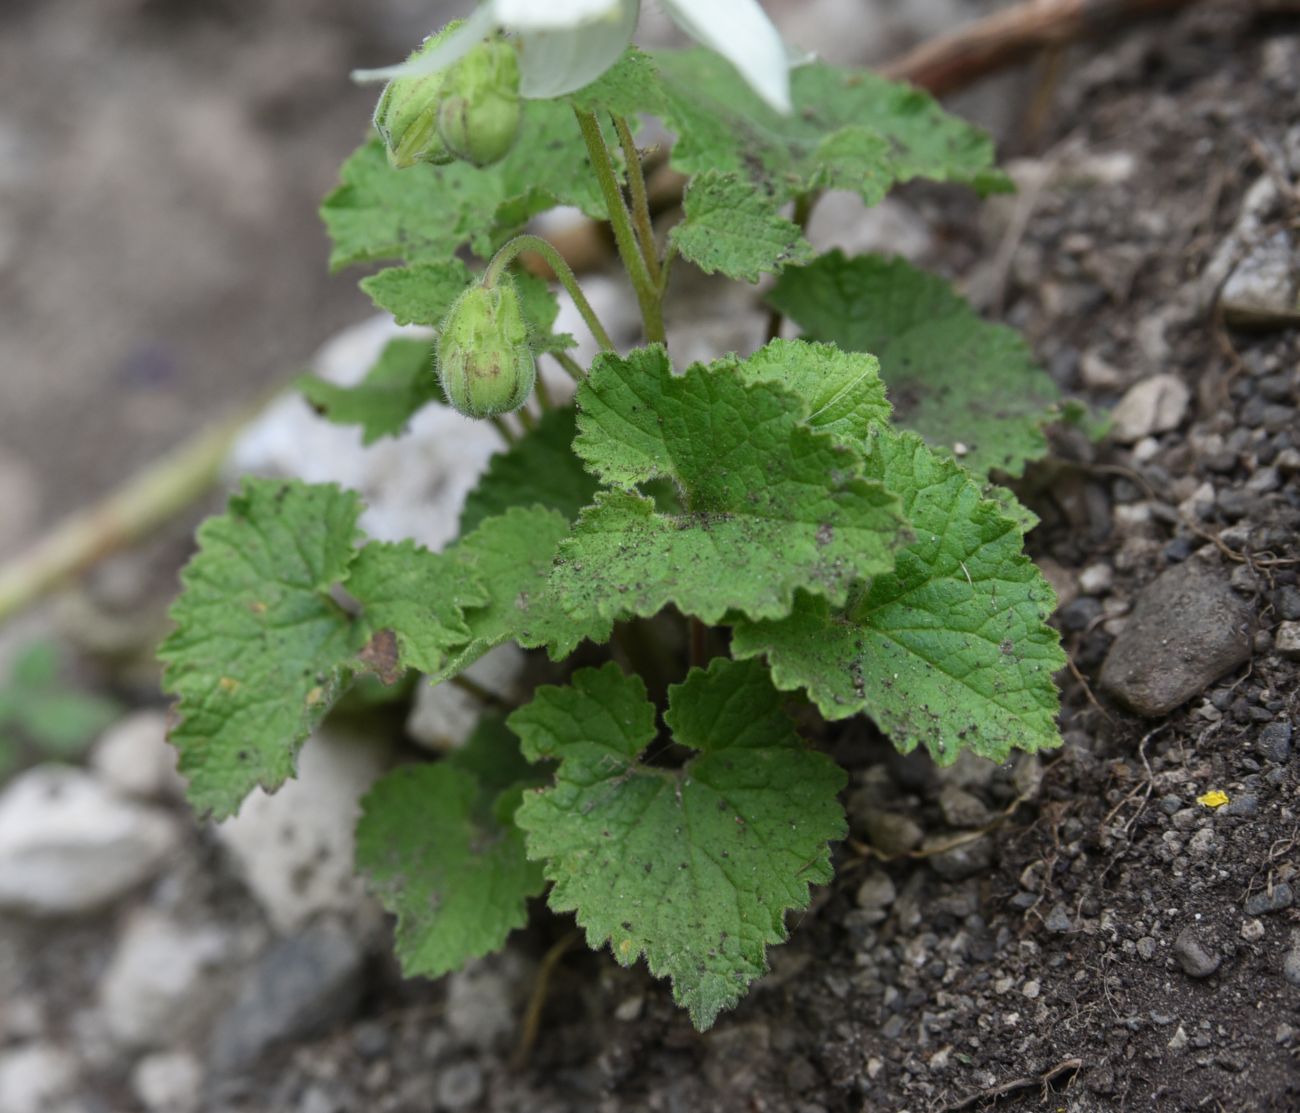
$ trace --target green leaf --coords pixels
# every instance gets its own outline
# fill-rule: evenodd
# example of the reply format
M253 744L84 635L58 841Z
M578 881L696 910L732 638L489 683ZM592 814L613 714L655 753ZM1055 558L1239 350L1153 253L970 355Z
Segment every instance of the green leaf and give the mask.
M819 63L797 67L791 74L795 110L787 116L776 112L755 95L731 65L713 51L657 51L653 56L663 79L664 121L679 136L671 155L673 166L692 176L712 171L739 174L780 201L821 188L855 189L869 205L878 202L893 184L918 177L967 183L983 190L1005 187L1006 179L993 169L993 146L985 134L943 111L929 95L860 70L843 70Z
M382 142L373 138L350 156L341 169L341 185L327 197L320 212L334 243L330 261L333 270L355 263L403 259L410 263L441 263L467 244L482 258L535 214L559 204L574 204L592 217L604 218L603 204L588 163L586 150L568 105L562 101L526 101L518 141L504 160L483 169L458 160L442 166L423 164L396 171L389 166Z
M396 952L406 976L438 976L499 948L511 931L527 922L526 900L541 893L544 882L540 867L526 859L522 832L509 821L509 810L490 807L498 798L495 786L484 784L465 766L446 761L435 764L402 766L379 781L364 798L356 837L356 861L385 907L397 916ZM492 727L493 740L506 746L497 756L503 765L514 768L518 750L507 732ZM517 789L506 798L517 801Z
M577 342L570 334L554 334L553 327L559 313L559 303L549 283L539 277L516 268L512 276L520 298L521 308L528 327L529 343L536 353L562 351L576 346Z
M486 589L487 603L466 609L464 618L471 635L466 643L458 647L439 670L429 670L432 683L455 675L492 648L512 639L527 647L552 646L552 656L564 656L587 636L599 642L609 638L609 624L597 621L584 624L568 616L547 592L548 579L559 543L569 532L569 521L554 509L515 506L496 516L484 519L456 545L456 556Z
M399 337L390 341L362 382L354 387L343 387L314 376L300 376L296 384L311 405L332 423L361 425L364 443L368 445L384 436L398 436L404 431L411 418L428 403L446 401L434 367L431 342L426 339Z
M846 828L836 795L846 779L834 762L803 747L761 666L718 660L670 689L666 722L676 742L697 751L681 769L647 764L643 752L656 738L655 714L640 678L624 676L614 664L575 673L572 688L540 688L532 702L508 718L530 760L559 759L554 788L526 795L515 817L527 835L528 857L544 859L546 876L555 883L548 902L557 912L574 910L592 948L608 943L618 961L628 966L644 954L652 974L672 978L674 996L701 1029L709 1027L721 1010L731 1007L767 968L766 947L786 939L785 911L808 906L810 885L831 880L828 841L843 837Z
M746 359L735 361L734 371L745 381L775 383L804 401L805 423L813 428L833 435L844 444L860 449L874 429L889 426L891 410L879 372L879 363L873 355L844 351L832 345L796 340L775 339Z
M396 661L374 661L375 670L384 678L398 679L399 672L411 667L430 674L442 667L450 650L471 638L471 631L462 616L462 607L482 606L490 598L474 573L452 553L434 553L409 541L398 544L371 542L359 551L350 572L346 588L363 606L363 626L371 650L392 656L385 642L390 633L395 641Z
M627 359L602 355L578 394L580 432L574 449L605 482L625 488L663 477L677 484L685 510L659 511L653 500L631 490L602 490L563 544L551 584L560 606L581 623L653 615L669 603L712 624L733 608L753 617L781 617L789 612L797 586L843 601L853 580L890 569L901 525L896 499L878 483L863 479L854 454L802 423L804 402L769 381L744 382L727 363L692 368L683 376L674 376L661 347L634 351Z
M360 285L378 307L391 313L398 325L413 325L440 326L454 302L470 283L472 277L467 266L459 259L454 258L402 267L390 267L361 280Z
M1058 392L1050 377L1036 365L1026 342L1012 329L984 321L944 281L904 262L875 256L847 257L835 250L806 267L784 271L767 297L770 303L800 325L808 337L857 351L869 351L878 357L897 421L921 433L932 446L958 454L966 466L981 476L996 468L1013 476L1022 474L1027 461L1043 457L1048 447L1041 428L1058 416Z
M36 641L24 647L17 655L11 669L11 680L18 693L51 686L57 683L60 663L60 653L57 645L49 641Z
M846 609L832 609L825 600L802 594L788 619L738 624L731 649L740 658L766 655L777 687L788 690L804 687L827 719L840 719L866 710L905 753L922 743L940 763L951 763L963 749L1002 761L1013 747L1029 750L1060 744L1055 721L1059 699L1051 676L1066 664L1055 631L1046 623L1056 604L1050 585L1023 552L1021 530L957 463L932 453L915 434L876 433L866 470L900 495L917 539L899 554L894 571L875 577L859 599Z
M662 108L661 79L653 58L635 47L628 47L619 61L593 82L565 96L567 102L584 111L596 114L606 112L632 120L642 114L658 114Z
M222 817L232 814L249 791L260 785L272 791L292 774L297 749L323 716L345 682L343 665L357 648L351 621L328 592L345 578L354 558L360 504L356 495L333 486L249 479L231 499L227 515L208 519L198 530L199 551L181 574L183 591L170 612L177 627L160 648L166 690L179 697L179 722L171 732L195 809Z
M514 506L541 506L556 510L571 522L593 498L597 484L572 451L576 417L574 409L568 407L546 412L538 423L505 452L494 455L475 489L468 495L460 520L461 536L469 534L487 518L500 514Z
M116 701L66 690L35 693L27 693L18 709L17 721L33 743L49 756L73 758L82 754L102 731L112 724L122 713L122 708Z
M786 266L807 263L815 254L799 227L779 213L779 203L740 174L708 171L692 179L684 199L685 219L671 230L670 240L680 254L708 274L721 273L736 279L757 283L764 273L776 273Z

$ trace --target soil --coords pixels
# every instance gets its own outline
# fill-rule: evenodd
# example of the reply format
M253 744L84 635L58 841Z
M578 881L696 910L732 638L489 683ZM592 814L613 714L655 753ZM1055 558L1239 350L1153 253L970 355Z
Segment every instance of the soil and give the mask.
M1282 1111L1300 1108L1300 909L1284 896L1300 883L1300 745L1280 746L1300 717L1300 666L1274 649L1276 625L1300 600L1300 488L1284 454L1300 447L1300 328L1232 332L1219 321L1199 281L1236 223L1248 190L1264 175L1289 180L1285 153L1300 101L1300 23L1252 18L1241 4L1207 4L1180 17L1062 57L1046 74L1012 167L1023 188L1017 198L981 206L946 189L910 189L902 195L940 231L930 264L967 284L986 309L1022 329L1066 392L1103 411L1151 373L1173 373L1190 387L1191 403L1178 425L1130 447L1061 430L1050 458L1016 485L1043 522L1027 541L1063 597L1057 620L1075 668L1062 677L1064 748L997 767L964 762L941 772L921 756L900 757L865 724L824 732L826 745L853 775L846 799L853 837L837 850L838 876L791 925L790 942L772 952L772 972L707 1034L696 1034L660 983L573 944L571 923L537 907L532 926L484 969L513 993L519 1016L540 985L535 1040L513 1063L515 1033L474 1046L448 1033L446 983L405 983L379 958L355 1019L211 1086L207 1110L719 1111L1168 1110ZM1101 664L1143 589L1164 571L1192 559L1216 569L1252 614L1252 656L1164 717L1137 717L1096 691ZM1300 203L1284 203L1277 221L1296 227ZM77 935L51 945L53 955L77 954ZM929 848L888 854L890 836ZM237 899L216 881L205 888L209 900ZM1217 809L1197 800L1215 790L1229 798ZM1195 636L1171 623L1167 641Z

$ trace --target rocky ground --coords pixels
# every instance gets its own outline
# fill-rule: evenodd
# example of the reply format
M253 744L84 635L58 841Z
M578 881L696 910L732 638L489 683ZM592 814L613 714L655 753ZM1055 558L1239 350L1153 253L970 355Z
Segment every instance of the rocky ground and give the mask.
M943 189L910 189L880 214L834 229L874 245L882 236L961 282L985 311L1021 327L1065 390L1114 415L1111 436L1097 444L1064 432L1021 491L1043 520L1029 541L1062 597L1057 618L1076 670L1064 676L1063 749L1001 767L966 761L942 772L920 757L902 758L863 724L825 733L825 744L853 773L846 800L853 836L837 851L838 875L773 954L773 972L707 1035L696 1035L657 982L572 944L572 922L537 909L532 926L501 955L436 984L401 982L388 953L387 924L351 878L349 828L358 794L417 735L438 734L426 695L421 726L362 737L342 722L308 744L300 779L217 829L189 821L162 740L164 716L155 699L112 727L80 769L38 764L7 783L0 804L0 1113L509 1110L851 1111L1293 1109L1300 1105L1300 756L1300 584L1300 25L1252 20L1242 5L1209 3L1177 20L1068 57L1040 91L1037 129L1007 136L1018 195L981 206ZM519 1055L529 999L543 985L535 1041ZM117 682L138 703L147 681Z

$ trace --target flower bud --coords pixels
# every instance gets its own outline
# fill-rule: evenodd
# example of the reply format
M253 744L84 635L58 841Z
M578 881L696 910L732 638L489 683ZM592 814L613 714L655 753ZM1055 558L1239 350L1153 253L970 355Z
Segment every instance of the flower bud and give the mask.
M503 276L493 288L475 283L456 300L442 325L438 343L439 375L449 402L457 411L470 417L484 418L514 410L523 405L535 385L536 369L519 298L513 283Z
M456 155L480 167L497 162L508 153L518 133L522 111L518 55L513 44L497 39L490 39L475 46L446 72L441 104L438 114L438 131L447 148Z
M376 107L373 123L385 144L390 165L395 169L404 169L421 162L444 164L453 161L455 157L448 149L438 133L438 116L447 70L416 77L393 78L386 84ZM431 36L410 55L409 61L414 61L438 46L445 37L460 24L456 20L437 34Z

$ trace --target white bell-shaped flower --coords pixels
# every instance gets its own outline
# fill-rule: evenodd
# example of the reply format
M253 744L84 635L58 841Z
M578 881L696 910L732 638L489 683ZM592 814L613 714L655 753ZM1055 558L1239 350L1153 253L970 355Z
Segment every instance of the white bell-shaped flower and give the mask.
M485 0L436 49L406 63L375 70L356 71L353 76L358 81L386 81L396 77L412 77L437 72L453 64L477 42L498 29L517 35L521 54L521 92L525 97L541 99L563 95L588 85L616 62L633 36L639 15L640 0ZM778 111L790 112L789 56L779 33L755 0L661 0L664 8L685 32L729 60L758 94Z

